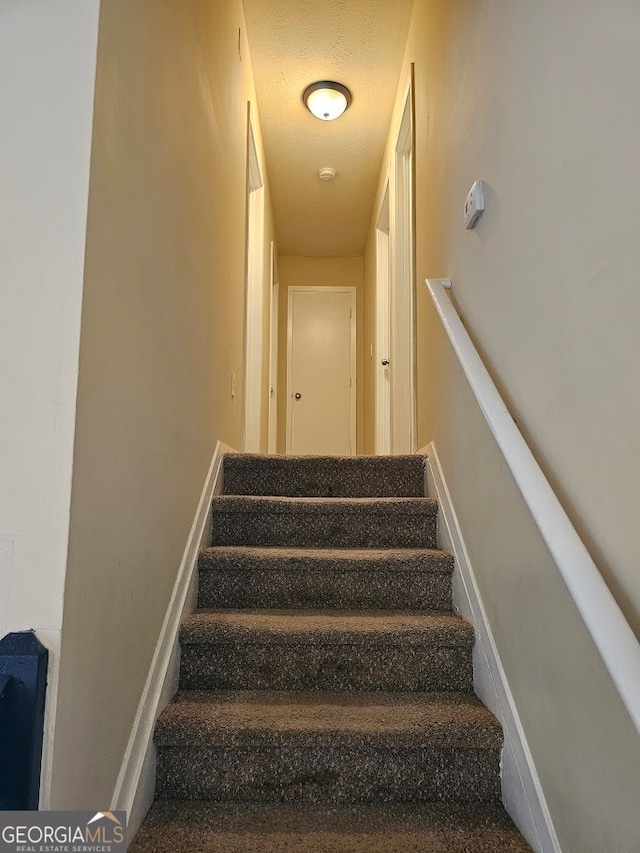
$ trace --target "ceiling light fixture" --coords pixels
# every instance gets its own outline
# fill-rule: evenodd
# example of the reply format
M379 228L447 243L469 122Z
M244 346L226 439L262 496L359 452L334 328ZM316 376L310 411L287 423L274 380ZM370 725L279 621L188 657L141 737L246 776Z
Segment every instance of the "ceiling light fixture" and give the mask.
M336 119L342 115L352 102L352 96L350 90L345 86L339 83L331 81L317 81L306 88L303 93L303 102L314 116L324 121L330 121Z

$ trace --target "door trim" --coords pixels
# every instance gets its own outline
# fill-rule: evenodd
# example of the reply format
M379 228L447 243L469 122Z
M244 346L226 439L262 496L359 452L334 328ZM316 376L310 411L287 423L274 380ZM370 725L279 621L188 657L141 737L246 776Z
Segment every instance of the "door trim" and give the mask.
M390 368L383 365L381 361L391 359L391 314L390 310L391 290L390 215L390 190L389 175L387 174L385 188L378 212L376 228L376 320L375 383L375 454L388 456L391 452L391 377Z
M275 242L271 240L270 309L270 341L269 364L268 416L268 453L273 454L277 453L278 429L278 364L279 336L278 332L279 324L279 278L277 258L277 248Z
M291 455L292 432L291 427L293 390L292 383L293 318L293 297L295 293L307 292L334 293L347 293L351 294L350 305L350 372L351 376L350 399L350 451L353 456L356 452L356 423L357 389L356 292L356 287L293 286L288 288L287 311L287 394L286 417L286 454Z
M253 121L249 102L247 112L247 125L246 236L245 325L243 387L243 451L256 452L260 450L261 436L263 380L263 321L265 308L264 287L264 267L265 193L255 139Z
M417 445L416 373L415 292L415 245L414 182L415 160L413 100L413 64L405 92L402 115L394 143L391 176L391 246L392 258L391 337L391 453L415 453Z

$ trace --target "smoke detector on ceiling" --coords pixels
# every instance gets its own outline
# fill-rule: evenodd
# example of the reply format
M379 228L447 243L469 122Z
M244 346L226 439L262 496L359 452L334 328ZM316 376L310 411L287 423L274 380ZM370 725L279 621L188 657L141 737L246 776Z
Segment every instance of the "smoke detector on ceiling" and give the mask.
M326 167L319 170L318 177L321 181L328 182L334 181L336 177L336 170L330 167Z

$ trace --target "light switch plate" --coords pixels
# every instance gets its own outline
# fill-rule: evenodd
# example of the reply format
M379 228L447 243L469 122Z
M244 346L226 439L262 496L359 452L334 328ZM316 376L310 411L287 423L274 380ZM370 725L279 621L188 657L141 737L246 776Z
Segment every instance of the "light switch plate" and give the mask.
M467 230L473 229L485 209L485 198L486 196L485 185L483 181L475 181L470 190L465 202L464 211L464 223Z

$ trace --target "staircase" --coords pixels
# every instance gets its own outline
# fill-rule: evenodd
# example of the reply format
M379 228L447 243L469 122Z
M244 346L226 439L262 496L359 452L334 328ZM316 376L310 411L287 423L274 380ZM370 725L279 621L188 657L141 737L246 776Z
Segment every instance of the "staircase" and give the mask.
M224 495L213 499L212 545L200 555L198 608L182 625L180 691L158 720L155 737L158 753L156 801L130 849L138 853L155 851L229 853L399 853L428 850L433 853L530 851L501 806L499 765L502 734L499 723L472 692L472 627L453 614L451 602L452 557L436 549L437 503L424 497L424 459L417 457L304 458L231 455L224 459Z

